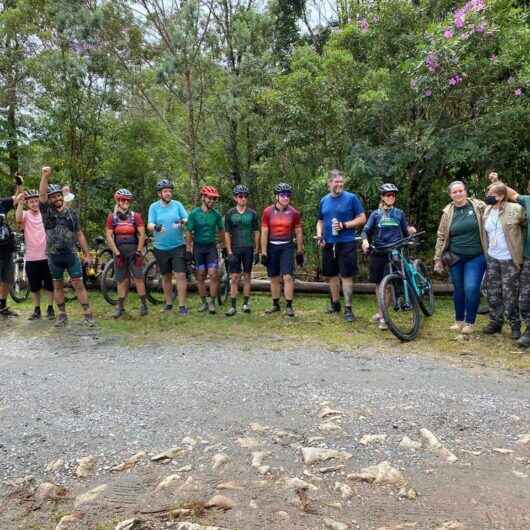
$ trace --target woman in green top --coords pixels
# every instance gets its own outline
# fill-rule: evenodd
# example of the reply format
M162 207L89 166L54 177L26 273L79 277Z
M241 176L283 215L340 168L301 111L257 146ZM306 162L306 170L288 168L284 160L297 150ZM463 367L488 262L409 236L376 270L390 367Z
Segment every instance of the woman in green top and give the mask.
M480 289L482 280L486 267L486 262L484 254L485 243L484 238L483 217L485 203L479 200L468 198L466 186L462 181L454 181L449 186L448 190L452 202L444 208L438 229L438 235L435 253L434 268L436 272L441 273L448 266L454 289L453 295L455 311L455 322L450 329L467 334L473 333L480 297Z

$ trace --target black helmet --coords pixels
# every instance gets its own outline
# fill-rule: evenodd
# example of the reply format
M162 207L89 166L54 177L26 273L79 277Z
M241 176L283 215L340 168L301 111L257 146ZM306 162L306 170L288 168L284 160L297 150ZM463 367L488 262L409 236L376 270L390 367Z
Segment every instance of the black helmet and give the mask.
M274 190L275 194L286 193L292 194L292 188L290 184L281 182L277 185Z
M174 185L173 184L170 180L166 179L161 179L156 185L156 191L158 192L168 188L173 190L174 189Z
M62 195L63 193L62 187L60 185L56 184L50 184L48 185L47 194L49 198L52 195L59 193Z
M238 185L236 185L233 190L233 195L235 196L241 194L249 196L249 190L247 186L240 184Z
M379 194L381 195L392 192L396 193L399 191L397 187L392 183L383 183L379 188Z
M26 200L31 198L35 198L39 197L39 191L34 189L29 189L24 192L24 197Z

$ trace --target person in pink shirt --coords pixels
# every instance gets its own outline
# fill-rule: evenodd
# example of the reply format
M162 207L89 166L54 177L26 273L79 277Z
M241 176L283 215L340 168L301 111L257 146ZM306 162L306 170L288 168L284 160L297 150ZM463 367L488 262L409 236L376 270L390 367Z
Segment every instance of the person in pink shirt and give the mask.
M35 190L29 190L20 195L16 212L16 220L18 225L24 229L25 251L25 265L34 304L34 310L29 320L41 320L40 293L41 289L46 290L48 297L47 318L52 321L55 317L53 305L53 284L46 253L46 235L39 206L39 192ZM24 211L23 206L24 202L28 209Z

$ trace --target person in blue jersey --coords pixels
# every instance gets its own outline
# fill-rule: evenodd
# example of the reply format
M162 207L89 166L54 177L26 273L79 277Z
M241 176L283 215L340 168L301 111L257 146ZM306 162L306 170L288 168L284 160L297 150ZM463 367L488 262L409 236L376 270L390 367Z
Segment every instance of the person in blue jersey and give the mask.
M154 233L154 253L161 273L165 301L164 312L172 311L173 307L173 295L172 276L175 275L180 316L185 316L189 313L186 305L187 295L187 278L186 273L187 265L192 259L191 253L187 252L183 230L188 218L188 213L180 202L172 199L174 186L171 181L164 179L157 183L156 188L159 200L149 206L147 230Z
M340 313L340 288L342 283L344 299L344 317L347 322L353 322L355 318L352 308L353 277L357 272L357 246L356 241L357 231L367 221L363 205L360 198L354 193L344 191L344 178L340 170L334 169L329 172L328 183L329 193L320 200L318 219L316 229L316 238L321 248L322 254L322 272L329 282L331 299L331 304L327 313Z
M377 247L393 243L409 235L416 233L416 229L408 224L404 212L400 209L395 207L396 195L399 190L393 183L385 183L379 187L380 201L379 208L371 213L361 233L363 252L368 253L371 242L374 248L370 256L370 281L376 284L376 301L377 299L377 291L379 284L388 272L388 253L384 251L378 251ZM373 321L378 323L380 329L388 329L380 310L372 317Z

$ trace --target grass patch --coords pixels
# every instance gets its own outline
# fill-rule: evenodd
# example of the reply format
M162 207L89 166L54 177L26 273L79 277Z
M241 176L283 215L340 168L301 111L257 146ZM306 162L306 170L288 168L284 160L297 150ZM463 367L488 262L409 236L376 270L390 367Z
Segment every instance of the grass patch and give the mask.
M517 348L505 331L505 335L486 336L478 332L470 338L459 337L447 329L453 320L453 307L451 298L439 297L434 317L424 319L419 337L414 342L402 343L388 331L380 331L370 320L376 309L374 297L368 295L354 296L354 310L358 319L353 325L345 323L341 316L324 314L327 298L321 295L300 295L295 298L296 317L292 320L280 314L268 316L263 313L270 304L270 297L265 294L257 294L252 297L252 314L239 313L229 318L224 315L225 307L218 309L217 315L200 314L195 311L200 302L196 294L189 298L190 315L182 318L174 311L169 314L161 314L161 306L150 305L150 314L142 319L138 314L139 299L134 295L130 296L126 306L127 315L118 321L111 318L114 308L107 303L99 293L90 293L91 300L96 318L103 333L121 338L129 345L161 344L189 342L195 340L231 341L249 353L257 346L277 351L287 349L291 346L301 347L305 346L350 351L366 347L376 348L381 352L395 354L415 354L495 367L530 370L530 356ZM75 301L66 306L71 320L81 317L81 309ZM18 321L20 325L31 312L31 304L27 302L16 306L23 315ZM487 317L480 316L477 325L478 330L487 323ZM24 325L27 331L31 324Z

